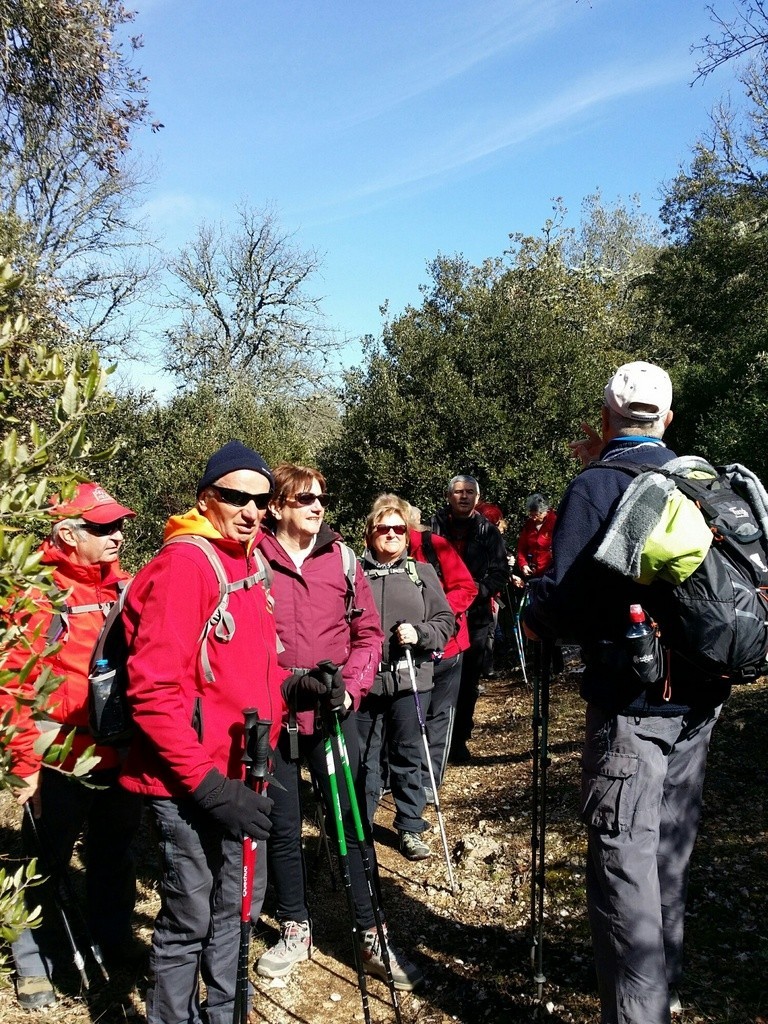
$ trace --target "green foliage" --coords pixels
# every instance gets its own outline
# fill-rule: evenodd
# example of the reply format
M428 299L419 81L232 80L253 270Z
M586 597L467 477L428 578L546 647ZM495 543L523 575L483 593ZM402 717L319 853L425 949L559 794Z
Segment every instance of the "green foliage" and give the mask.
M301 403L265 402L260 397L257 378L245 373L222 396L217 389L204 384L180 394L164 405L141 393L127 394L117 399L111 415L100 418L95 428L99 443L108 446L121 439L122 445L101 474L101 483L138 514L130 524L122 562L134 570L146 562L162 543L163 529L168 516L185 511L194 505L197 484L209 455L226 442L235 438L259 451L271 466L284 459L312 463L317 446L328 437L337 420L330 400L316 399Z
M768 480L768 460L762 440L761 424L766 412L766 354L768 350L768 151L765 131L768 97L764 54L758 86L749 89L747 110L740 122L721 107L714 115L712 138L697 143L690 168L681 171L668 187L662 213L672 242L659 257L647 284L646 297L664 331L668 351L675 354L676 418L669 436L678 451L701 454L715 462L742 462Z
M27 317L18 311L25 284L24 276L15 273L8 261L0 258L0 361L2 365L0 392L3 432L0 442L0 609L0 691L6 693L10 683L30 674L40 657L31 653L32 638L17 624L34 611L40 599L59 605L62 599L36 549L35 530L48 532L47 498L54 489L69 494L77 481L73 471L93 455L85 430L88 417L105 392L106 374L94 355L66 363L60 354L30 340ZM32 865L11 876L0 870L0 939L13 939L20 929L34 923L38 914L27 915L22 892L32 883L36 868ZM0 790L16 785L19 781L12 773L8 745L14 733L14 717L12 709L0 721ZM40 717L59 681L46 667L36 680L34 695L21 702L30 705L33 718ZM57 734L49 732L45 762L55 766L66 755L71 737L58 744L52 743ZM17 647L30 653L20 674L5 668L9 652ZM93 767L92 748L78 760L74 773L80 775ZM31 403L46 411L46 427L24 413ZM6 961L0 955L0 971Z
M369 340L366 368L348 375L341 435L322 450L321 462L339 502L340 526L354 535L375 496L382 490L395 490L429 514L440 504L449 477L461 471L477 476L483 496L498 503L514 519L522 510L524 496L537 489L556 502L575 469L566 442L578 434L581 420L595 420L605 379L617 364L631 355L646 355L637 336L627 260L612 264L624 273L600 271L611 241L609 224L620 222L624 232L627 218L609 219L578 239L563 227L564 211L559 207L539 238L516 236L507 257L471 267L464 258L439 256L429 265L431 283L423 288L424 302L386 325L380 343ZM590 215L604 208L596 201Z

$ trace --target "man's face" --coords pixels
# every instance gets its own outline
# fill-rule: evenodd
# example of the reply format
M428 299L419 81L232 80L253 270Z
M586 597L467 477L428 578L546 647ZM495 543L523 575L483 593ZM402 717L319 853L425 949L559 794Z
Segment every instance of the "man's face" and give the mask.
M117 561L123 541L123 532L124 520L120 519L108 524L93 524L84 522L80 525L72 527L62 526L61 535L69 546L71 561L81 565L90 565L107 564Z
M240 504L249 495L259 496L269 494L270 486L268 479L256 470L237 470L222 477L202 493L197 502L199 511L205 516L224 538L234 540L246 545L251 541L257 532L265 514L266 508L258 508L253 500ZM238 492L235 496L226 492ZM233 498L237 500L237 504L232 503Z
M465 481L457 481L451 490L448 494L448 502L454 516L461 518L466 518L471 515L477 503L479 497L477 489L471 482Z

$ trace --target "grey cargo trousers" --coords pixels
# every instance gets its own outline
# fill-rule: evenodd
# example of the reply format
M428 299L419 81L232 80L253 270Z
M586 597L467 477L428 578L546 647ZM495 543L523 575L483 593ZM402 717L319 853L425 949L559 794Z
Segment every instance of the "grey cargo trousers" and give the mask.
M677 717L631 717L610 715L588 704L582 768L581 816L588 828L587 902L601 1001L601 1024L670 1024L669 991L681 978L684 920L689 863L699 826L703 783L710 737L721 708L698 709Z

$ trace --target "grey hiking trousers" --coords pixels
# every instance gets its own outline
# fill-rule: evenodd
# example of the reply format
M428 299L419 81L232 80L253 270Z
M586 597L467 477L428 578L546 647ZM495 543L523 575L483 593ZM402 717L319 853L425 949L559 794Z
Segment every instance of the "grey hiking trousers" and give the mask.
M608 715L591 704L586 707L586 737L583 755L581 816L588 828L587 901L601 1004L601 1024L670 1024L669 989L680 982L688 868L699 825L702 792L709 740L721 708L692 711L677 717L635 717Z

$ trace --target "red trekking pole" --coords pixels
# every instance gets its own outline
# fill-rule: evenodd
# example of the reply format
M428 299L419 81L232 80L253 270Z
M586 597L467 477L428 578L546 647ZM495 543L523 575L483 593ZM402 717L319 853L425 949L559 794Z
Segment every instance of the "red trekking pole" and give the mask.
M253 883L256 867L257 842L249 836L244 836L242 846L242 866L239 952L234 1007L233 1024L247 1024L249 987L248 978ZM241 761L246 767L245 783L259 793L265 792L269 780L268 763L271 721L259 719L257 709L249 708L243 710L244 722L244 749Z

